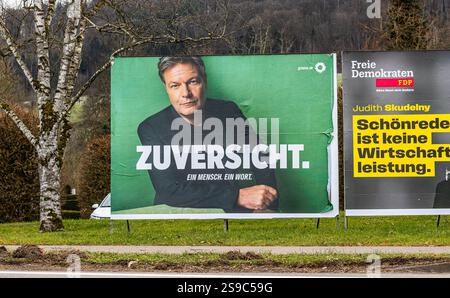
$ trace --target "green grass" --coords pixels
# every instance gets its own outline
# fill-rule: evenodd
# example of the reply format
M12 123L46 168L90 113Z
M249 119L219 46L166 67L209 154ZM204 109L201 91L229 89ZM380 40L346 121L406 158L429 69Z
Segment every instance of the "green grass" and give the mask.
M421 246L440 245L450 245L450 217L446 216L441 217L441 226L436 229L436 216L401 216L397 217L349 217L349 229L344 231L341 218L341 229L337 231L335 219L321 219L320 228L316 230L316 219L237 220L229 220L229 230L226 234L223 229L223 220L164 220L130 221L131 233L127 233L126 221L114 221L111 225L109 220L64 220L65 231L50 233L39 233L39 222L0 224L0 244L6 244L91 245L268 245L321 245L325 246L334 245L398 245L402 246L417 245Z

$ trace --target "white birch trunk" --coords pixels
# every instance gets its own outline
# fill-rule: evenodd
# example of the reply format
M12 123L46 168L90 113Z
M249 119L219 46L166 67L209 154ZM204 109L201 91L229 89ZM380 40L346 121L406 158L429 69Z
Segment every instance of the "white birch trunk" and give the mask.
M60 199L60 175L61 163L58 153L58 112L55 108L55 104L50 96L50 70L49 57L48 36L50 23L54 12L54 1L50 1L47 14L46 16L43 8L44 6L42 1L36 1L34 14L35 22L36 50L38 61L38 69L37 80L40 84L39 92L37 95L38 100L40 128L38 149L39 163L40 197L40 231L44 232L62 230L63 226Z
M44 162L40 160L39 167L40 195L40 231L44 232L62 230L63 228L60 199L60 167L57 155L49 153L49 159ZM53 143L47 148L40 148L49 152L53 151L52 147L56 146L56 141L52 140L51 142L47 141L47 143Z

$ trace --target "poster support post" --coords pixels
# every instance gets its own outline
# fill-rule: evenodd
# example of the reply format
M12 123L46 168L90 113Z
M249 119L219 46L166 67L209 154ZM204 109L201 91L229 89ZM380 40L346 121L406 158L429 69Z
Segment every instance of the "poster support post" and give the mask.
M228 232L228 219L224 219L224 232Z

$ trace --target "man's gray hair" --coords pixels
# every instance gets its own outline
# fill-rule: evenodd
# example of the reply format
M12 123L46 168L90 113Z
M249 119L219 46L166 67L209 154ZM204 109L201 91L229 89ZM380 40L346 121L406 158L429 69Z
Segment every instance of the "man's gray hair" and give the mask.
M158 64L159 75L164 84L165 83L164 79L163 74L167 69L178 64L190 64L196 67L197 70L202 81L206 83L207 81L205 66L203 61L201 57L192 56L190 57L173 57L167 56L165 57L161 57Z

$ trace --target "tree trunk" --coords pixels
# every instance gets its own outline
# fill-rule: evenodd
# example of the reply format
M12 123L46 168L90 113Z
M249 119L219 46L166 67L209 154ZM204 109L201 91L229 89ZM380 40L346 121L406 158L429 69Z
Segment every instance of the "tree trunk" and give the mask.
M39 165L40 195L40 232L46 232L64 230L61 213L60 196L60 168L57 154L54 154L54 156L50 156L47 161L43 162L41 161Z

